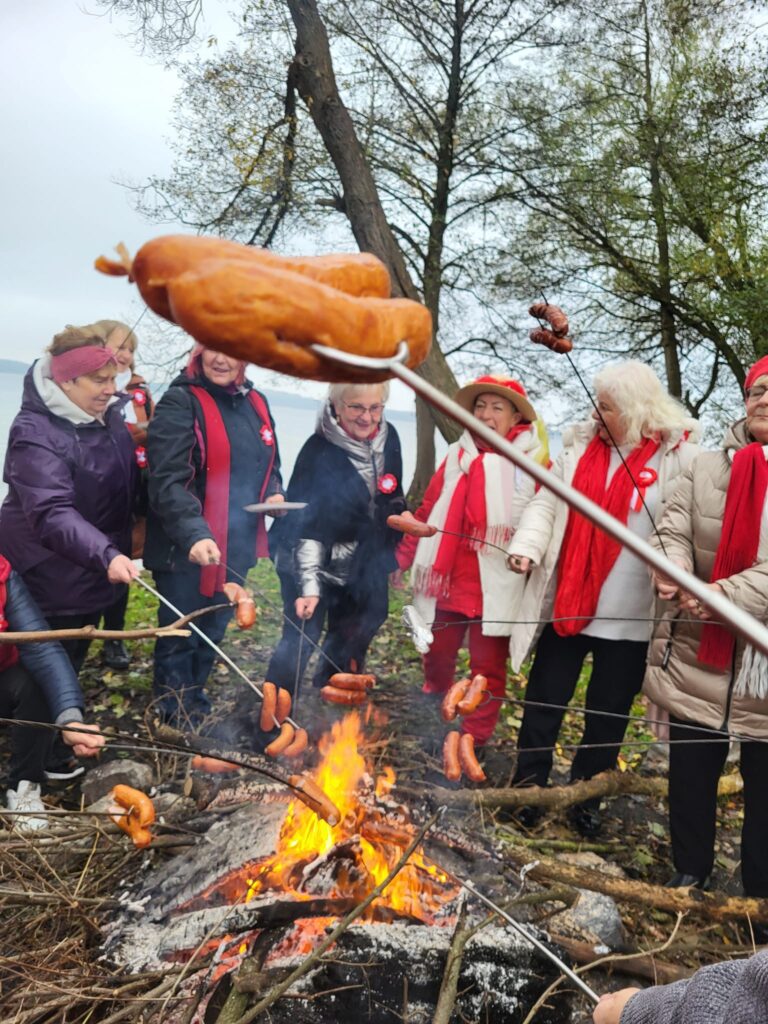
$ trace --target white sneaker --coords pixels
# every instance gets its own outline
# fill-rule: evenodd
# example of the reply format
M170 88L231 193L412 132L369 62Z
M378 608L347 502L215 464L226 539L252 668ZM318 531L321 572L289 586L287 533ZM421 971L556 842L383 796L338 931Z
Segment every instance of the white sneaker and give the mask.
M28 812L23 814L13 815L14 821L14 827L18 830L36 830L46 828L48 824L47 817L35 817L32 812L45 811L46 809L42 801L40 784L20 779L16 789L8 789L6 793L6 804L9 811Z

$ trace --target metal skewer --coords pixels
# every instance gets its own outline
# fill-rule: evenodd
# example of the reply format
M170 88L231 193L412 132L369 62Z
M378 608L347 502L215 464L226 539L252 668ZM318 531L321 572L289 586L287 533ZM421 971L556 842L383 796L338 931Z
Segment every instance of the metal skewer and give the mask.
M647 564L678 584L681 589L693 595L720 620L768 657L768 628L748 613L739 608L724 596L653 548L648 542L583 494L534 461L404 364L408 354L407 343L401 342L396 356L384 359L374 359L316 344L309 346L312 351L326 359L363 369L387 372L401 380L422 397L478 436L492 449L507 458L541 485L556 495Z
M190 621L187 626L208 644L223 661L259 696L263 700L263 692L234 662L227 654L200 629L196 626L194 622ZM139 576L134 580L172 611L181 617L182 613L166 598ZM286 717L285 721L289 722L296 730L301 727L290 717ZM273 722L278 729L281 725L273 715Z

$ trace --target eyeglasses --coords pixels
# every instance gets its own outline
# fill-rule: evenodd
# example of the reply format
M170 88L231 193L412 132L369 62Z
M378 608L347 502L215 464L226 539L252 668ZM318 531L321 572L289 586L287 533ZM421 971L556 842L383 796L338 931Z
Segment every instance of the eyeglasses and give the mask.
M354 418L359 418L366 414L370 414L372 418L377 419L382 415L384 408L384 404L376 404L369 406L365 406L361 404L344 402L345 407L351 412Z
M764 386L752 387L746 391L746 399L752 401L757 401L763 398L768 391L768 387Z

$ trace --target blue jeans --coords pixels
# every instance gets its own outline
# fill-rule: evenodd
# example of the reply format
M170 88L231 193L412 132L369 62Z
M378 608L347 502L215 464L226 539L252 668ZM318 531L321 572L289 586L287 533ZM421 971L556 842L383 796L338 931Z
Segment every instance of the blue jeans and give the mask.
M195 728L212 709L205 689L216 655L215 651L193 630L189 637L157 638L154 652L154 695L161 714L167 723ZM225 602L226 596L216 592L211 599L200 594L200 568L191 564L175 571L158 571L153 573L157 590L184 614ZM218 646L221 642L234 609L228 607L193 620L194 624ZM158 613L158 625L168 626L180 617L160 602ZM248 566L242 568L242 575L247 574Z

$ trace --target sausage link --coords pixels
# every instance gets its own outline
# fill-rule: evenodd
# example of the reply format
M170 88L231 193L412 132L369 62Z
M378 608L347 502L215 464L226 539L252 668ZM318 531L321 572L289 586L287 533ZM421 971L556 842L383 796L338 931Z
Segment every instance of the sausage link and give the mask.
M452 781L458 781L461 776L461 769L459 761L459 734L457 730L452 730L447 733L444 741L443 750L443 771L447 780Z
M276 757L282 754L290 747L294 740L295 736L295 728L288 722L284 722L281 728L280 734L266 747L265 752L269 757Z
M339 824L341 816L337 807L313 779L305 775L291 775L288 780L290 785L297 791L298 797L320 817L333 827Z
M441 709L441 715L444 721L449 722L455 720L457 713L457 708L460 701L463 700L470 686L470 680L467 677L453 684L447 692L442 702Z
M144 848L151 843L152 835L148 827L155 819L154 805L149 797L141 791L125 785L119 784L112 789L111 798L117 806L126 810L127 814L112 815L112 819L117 826L129 835L137 848Z
M262 688L263 702L260 717L260 729L264 732L270 732L275 726L277 703L277 688L275 684L267 681L263 683Z
M281 687L278 691L277 696L275 717L277 718L278 724L282 725L285 720L290 714L292 703L291 692Z
M486 776L482 767L477 760L474 749L475 737L469 733L465 733L460 736L458 750L458 754L460 766L467 778L475 782L482 782L486 781Z
M534 343L541 344L560 354L563 354L571 351L573 347L571 339L567 337L559 337L548 330L539 328L530 331L529 337Z
M458 702L457 709L458 714L464 716L470 714L476 710L480 704L484 692L486 691L488 682L486 677L480 674L476 674L473 679L463 699Z
M291 744L283 751L281 756L291 759L302 754L307 747L308 743L308 735L306 729L300 728L295 731L295 737Z
M345 673L336 673L331 676L329 681L330 685L343 690L364 692L371 688L375 685L375 676L367 674Z
M559 337L563 337L568 334L569 326L568 319L564 312L557 306L545 303L535 303L529 309L529 314L541 320L546 320L550 325L553 333Z
M252 628L256 621L256 607L252 597L249 594L245 597L239 600L236 606L236 623L240 629L245 630Z
M328 685L321 688L321 696L324 701L331 703L349 705L359 705L364 703L367 699L367 692L359 690L345 690L332 685Z
M199 754L192 758L191 765L191 769L213 773L223 773L238 770L239 766L231 762L225 761L217 758L204 756Z
M388 526L403 533L421 538L434 536L437 532L437 528L430 524L422 522L409 513L406 513L401 515L395 514L388 516L386 521Z

